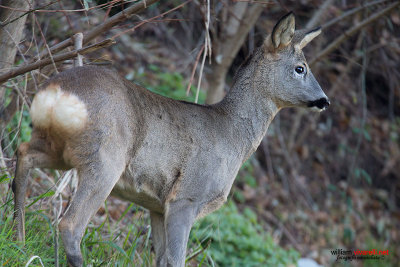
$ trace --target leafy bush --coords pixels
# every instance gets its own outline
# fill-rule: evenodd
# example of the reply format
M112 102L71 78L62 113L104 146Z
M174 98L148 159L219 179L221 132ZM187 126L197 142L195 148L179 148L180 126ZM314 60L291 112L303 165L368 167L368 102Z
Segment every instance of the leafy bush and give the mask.
M172 98L178 100L182 100L190 102L194 102L197 89L192 83L190 90L189 95L186 96L187 84L184 80L184 78L180 73L176 72L164 72L158 67L154 65L149 66L150 71L139 70L138 72L134 72L126 76L126 78L135 82L137 82L149 90L164 96ZM204 103L205 99L205 94L203 91L199 91L199 103Z
M271 236L263 230L261 226L257 222L257 217L255 213L246 207L242 213L239 212L235 204L231 200L218 211L209 215L194 225L191 235L191 240L196 240L205 244L204 240L212 239L212 241L209 248L204 252L209 254L214 262L219 266L287 266L296 262L299 257L299 253L292 249L286 250L275 244ZM199 255L200 258L205 255Z

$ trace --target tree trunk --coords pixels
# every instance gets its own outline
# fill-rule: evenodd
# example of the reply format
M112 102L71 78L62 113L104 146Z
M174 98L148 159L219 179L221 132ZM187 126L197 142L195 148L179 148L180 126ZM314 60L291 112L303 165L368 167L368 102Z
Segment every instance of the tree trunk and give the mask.
M0 8L0 19L1 25L7 24L0 27L0 74L6 72L13 66L17 50L17 46L23 36L23 32L27 16L24 16L11 23L6 24L22 15L25 12L16 11L16 9L28 10L30 6L28 0L3 0L2 5L10 8ZM9 121L17 109L16 101L13 99L8 107L5 107L5 89L0 87L0 126L2 130Z
M213 36L213 43L214 53L213 64L211 65L212 71L206 76L209 87L207 95L206 103L211 104L219 102L224 96L225 79L228 71L236 55L246 39L246 37L250 30L255 24L263 9L263 6L258 4L250 4L247 2L236 2L232 8L232 13L223 26L223 29L219 36Z
M29 1L25 0L3 0L2 3L3 6L7 6L10 8L0 8L0 21L2 25L8 24L3 27L0 27L0 73L6 71L5 67L6 68L13 66L17 49L17 45L20 41L22 37L25 23L27 16L24 16L11 23L7 24L8 22L20 16L24 13L13 9L24 10L28 10L30 6L29 5Z
M29 4L31 0L2 0L1 4L10 8L0 8L0 74L8 71L13 66L17 50L17 46L21 40L23 35L23 32L27 16L24 16L7 25L7 23L21 16L24 12L14 10L16 9L21 10L27 10L31 7ZM12 94L12 100L8 106L5 106L5 88L0 86L0 136L3 131L10 120L16 111L18 106L18 100L16 95ZM7 188L5 184L0 184L0 196L3 196ZM4 160L0 160L0 169L6 168ZM0 140L3 139L1 135Z

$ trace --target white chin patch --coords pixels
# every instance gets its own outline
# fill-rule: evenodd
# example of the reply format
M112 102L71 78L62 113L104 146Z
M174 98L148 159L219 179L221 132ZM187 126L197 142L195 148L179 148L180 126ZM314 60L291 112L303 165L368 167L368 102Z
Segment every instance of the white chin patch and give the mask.
M54 128L59 132L70 134L78 132L85 126L87 118L87 110L85 105L77 96L70 93L62 91L59 85L55 84L51 84L36 95L33 100L30 112L34 126L39 128L46 129Z
M315 106L310 108L313 112L321 112L325 110L326 108L325 107L321 109Z

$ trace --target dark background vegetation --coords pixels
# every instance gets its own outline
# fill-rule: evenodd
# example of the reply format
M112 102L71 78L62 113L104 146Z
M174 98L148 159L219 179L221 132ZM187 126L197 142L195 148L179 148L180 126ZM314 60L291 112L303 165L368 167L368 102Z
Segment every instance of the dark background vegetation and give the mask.
M297 29L322 26L324 32L305 48L305 54L315 76L331 100L331 105L327 111L317 114L302 109L286 109L278 114L258 150L242 168L231 192L230 203L219 212L198 224L193 231L189 252L195 254L187 263L192 266L199 265L242 266L263 263L288 265L301 255L325 265L335 265L330 249L389 250L390 256L381 261L342 263L348 265L385 266L396 265L400 257L400 5L387 12L381 12L399 1L306 0L296 1L211 1L209 28L212 52L204 65L199 103L213 103L218 101L230 87L235 72L248 55L260 44L280 17L289 11L295 11ZM84 64L109 65L131 80L165 96L193 101L197 88L207 27L207 1L162 1L123 21L111 30L105 31L91 43L118 35L114 46L86 55ZM32 251L15 246L14 250L25 255L18 259L7 247L11 246L12 195L9 186L15 168L15 153L18 143L29 140L31 128L28 112L32 97L41 83L55 72L53 64L7 80L0 88L0 123L1 129L0 194L0 248L7 257L0 258L4 264L10 256L15 267L24 263L32 256L41 252L32 252L40 241L52 249L44 257L52 262L56 231L53 206L61 204L65 209L74 186L68 186L56 200L52 197L63 176L58 172L36 170L32 175L28 204L34 202L28 209L28 226L32 231ZM79 1L23 0L21 6L13 7L18 16L28 10L41 9L27 14L19 27L25 27L10 49L3 42L0 51L2 58L0 76L14 67L32 64L39 53L78 32L85 32L129 6L129 1ZM127 254L126 262L133 258L135 264L146 265L152 262L153 253L151 249L147 213L140 208L111 198L95 217L85 237L88 262L95 265L112 260L114 254ZM0 4L0 17L4 23L9 17L4 17L9 1L2 0ZM58 71L71 67L71 61L56 62ZM35 234L41 231L48 233L49 238L35 240ZM15 60L4 59L4 53L16 53ZM9 38L0 26L1 41ZM158 16L182 4L187 3L167 14ZM193 84L187 97L186 92L189 83ZM191 83L193 67L197 70ZM61 251L61 264L66 263Z

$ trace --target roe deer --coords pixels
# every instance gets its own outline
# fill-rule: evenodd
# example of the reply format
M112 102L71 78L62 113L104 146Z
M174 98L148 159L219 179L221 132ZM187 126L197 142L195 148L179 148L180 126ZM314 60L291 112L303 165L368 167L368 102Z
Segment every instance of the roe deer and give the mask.
M286 107L307 107L321 111L329 105L329 101L311 72L301 49L320 33L320 29L309 31L295 31L295 16L291 12L280 20L263 43L238 71L232 89L220 103L207 106L173 100L153 93L122 78L113 71L97 67L78 67L63 72L50 79L34 98L31 108L33 126L32 141L20 145L13 189L15 196L15 217L18 240L24 241L24 203L29 169L36 167L59 169L77 168L79 180L77 191L59 225L69 264L73 266L82 266L83 260L80 249L81 238L90 219L110 193L138 204L150 210L151 223L157 266L184 266L187 241L192 226L196 219L218 209L225 201L241 165L258 147L271 121L280 109Z

